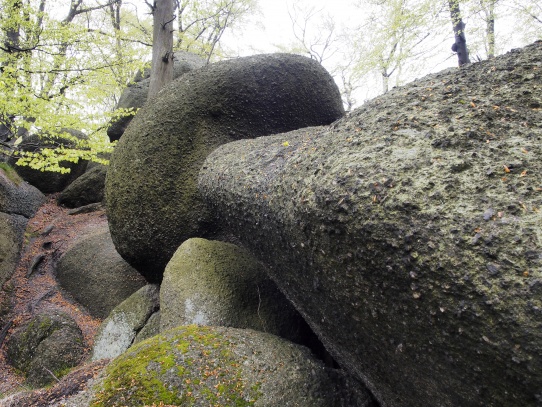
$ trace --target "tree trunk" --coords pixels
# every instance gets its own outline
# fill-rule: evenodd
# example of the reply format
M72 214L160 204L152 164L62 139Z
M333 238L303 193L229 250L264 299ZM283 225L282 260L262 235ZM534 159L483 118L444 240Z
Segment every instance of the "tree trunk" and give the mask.
M448 0L449 7L452 21L455 40L452 50L457 53L459 67L470 62L466 43L465 30L465 25L462 19L459 4L459 0Z
M488 0L488 4L486 26L486 31L488 50L488 58L493 58L495 55L495 0Z
M153 8L153 49L151 75L148 97L149 99L158 93L163 86L173 80L173 29L172 25L175 17L173 13L174 11L174 0L155 0Z

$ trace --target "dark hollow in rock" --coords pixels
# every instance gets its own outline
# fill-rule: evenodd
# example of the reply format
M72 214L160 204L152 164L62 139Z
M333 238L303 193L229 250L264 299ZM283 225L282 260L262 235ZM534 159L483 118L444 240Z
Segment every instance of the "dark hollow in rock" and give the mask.
M166 86L153 101L140 110L125 132L112 156L106 180L106 199L112 237L121 256L142 273L149 282L160 282L165 266L179 245L189 237L211 237L217 230L197 191L197 175L205 157L219 145L234 140L278 133L312 125L329 124L344 114L338 87L320 64L308 58L289 54L272 54L242 58L216 63L185 74L183 78Z

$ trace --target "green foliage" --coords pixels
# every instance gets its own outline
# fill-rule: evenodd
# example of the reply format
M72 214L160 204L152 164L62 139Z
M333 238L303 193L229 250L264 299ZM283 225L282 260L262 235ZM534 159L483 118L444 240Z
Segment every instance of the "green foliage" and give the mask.
M65 128L81 130L89 136L85 143L78 142L73 148L44 149L38 152L19 152L18 165L29 165L34 168L46 171L64 171L58 162L85 159L100 161L99 154L111 149L105 131L111 116L111 111L123 88L143 65L148 48L133 40L139 39L133 26L125 24L127 28L123 31L113 26L111 17L112 9L84 4L76 6L72 1L72 10L66 11L59 0L19 2L11 0L0 0L0 8L11 12L0 14L0 55L0 124L6 127L14 140L21 134L39 134L45 138L59 137ZM129 21L135 18L131 13L125 12L122 17ZM12 154L11 150L4 144L3 154Z

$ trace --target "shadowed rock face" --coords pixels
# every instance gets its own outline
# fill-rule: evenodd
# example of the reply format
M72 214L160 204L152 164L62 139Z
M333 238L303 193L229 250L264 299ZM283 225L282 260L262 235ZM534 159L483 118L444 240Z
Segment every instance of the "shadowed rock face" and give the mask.
M328 124L342 116L343 109L339 92L330 75L316 62L304 57L286 54L271 54L237 59L213 64L186 74L182 80L173 82L137 114L121 139L111 158L106 183L106 197L111 233L119 253L151 282L161 282L164 267L180 244L189 237L210 237L216 230L197 192L197 175L205 157L219 145L238 139L278 133L312 125Z
M55 193L61 191L85 172L88 162L81 159L77 162L62 161L58 164L64 168L70 169L70 173L63 173L37 170L27 166L20 166L16 164L18 160L17 156L13 156L9 158L8 163L16 170L20 177L44 193ZM77 143L72 139L66 137L60 136L56 138L45 137L36 134L28 136L25 136L18 148L26 152L37 152L43 149L70 148L75 148ZM86 140L87 136L83 132L72 129L63 129L65 134L76 138L80 140Z
M127 109L131 108L138 109L144 106L147 100L150 78L150 71L146 71L140 76L135 78L135 83L127 87L123 92L116 107L118 109ZM203 67L206 61L199 56L191 53L179 51L175 53L173 78L175 79L190 71ZM119 140L133 117L134 116L125 116L111 122L109 127L107 133L111 141Z
M542 41L496 59L429 76L378 98L329 127L303 129L280 135L233 142L216 149L207 159L200 173L199 186L203 197L221 221L252 253L269 266L273 279L304 316L342 367L364 381L384 406L404 407L451 406L537 406L542 400L542 165L542 129L540 117L542 78Z

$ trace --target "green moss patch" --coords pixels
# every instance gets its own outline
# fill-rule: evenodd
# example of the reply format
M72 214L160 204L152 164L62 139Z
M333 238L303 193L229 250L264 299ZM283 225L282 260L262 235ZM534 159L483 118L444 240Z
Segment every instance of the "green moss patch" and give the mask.
M0 162L0 169L5 173L9 180L11 180L14 184L19 185L22 181L21 177L19 176L15 170L10 165L6 163Z
M163 335L156 336L140 343L115 360L106 370L106 377L100 390L96 395L92 406L103 407L152 405L158 403L182 406L253 406L259 395L259 384L247 384L242 375L241 363L235 358L230 349L232 343L222 335L211 328L191 325L177 328Z

